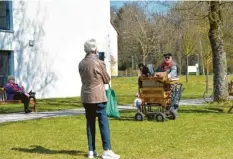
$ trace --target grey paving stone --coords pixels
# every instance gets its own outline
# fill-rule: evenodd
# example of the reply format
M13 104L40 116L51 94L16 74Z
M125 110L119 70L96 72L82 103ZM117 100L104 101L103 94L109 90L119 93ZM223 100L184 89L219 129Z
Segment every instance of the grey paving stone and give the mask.
M19 121L26 120L34 119L47 118L62 116L67 116L84 114L85 112L83 108L79 108L81 109L64 110L60 111L39 112L33 112L29 114L21 113L4 114L0 114L0 123L7 122ZM180 101L180 105L200 105L205 102L204 101L203 99L189 99L185 100L182 100ZM124 106L118 106L119 110L124 110L137 109L131 105L126 105Z

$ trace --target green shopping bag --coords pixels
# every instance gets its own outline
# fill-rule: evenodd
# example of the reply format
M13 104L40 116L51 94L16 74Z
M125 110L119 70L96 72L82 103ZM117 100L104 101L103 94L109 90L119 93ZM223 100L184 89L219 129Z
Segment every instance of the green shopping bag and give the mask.
M104 90L106 91L106 95L108 100L107 103L106 110L109 117L119 118L120 116L117 106L117 101L115 93L113 89L111 89L110 85L108 90Z

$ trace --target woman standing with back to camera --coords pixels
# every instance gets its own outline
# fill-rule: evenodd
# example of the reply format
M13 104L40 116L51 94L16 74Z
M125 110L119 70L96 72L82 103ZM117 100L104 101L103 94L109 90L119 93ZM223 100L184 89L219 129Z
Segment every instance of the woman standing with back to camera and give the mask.
M96 134L95 130L96 116L98 117L98 120L100 131L102 142L103 150L102 159L118 159L121 157L114 153L111 149L109 123L106 108L107 98L105 92L105 84L109 84L110 78L106 70L106 67L104 62L98 59L97 54L97 49L96 40L92 39L84 42L84 48L86 55L83 60L79 64L79 71L81 78L82 83L81 94L81 101L85 109L87 131L88 147L88 158L94 158L98 156L95 145L95 138Z

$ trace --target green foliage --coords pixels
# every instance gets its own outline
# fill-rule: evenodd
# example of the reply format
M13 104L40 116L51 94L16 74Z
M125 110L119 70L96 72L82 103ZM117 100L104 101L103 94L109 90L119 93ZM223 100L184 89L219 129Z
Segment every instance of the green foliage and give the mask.
M158 8L159 2L142 2L137 6L137 10L134 12L141 13L138 15L149 15L150 18L146 17L143 23L129 23L130 19L128 16L124 17L123 15L128 15L129 8L135 6L136 3L127 3L121 8L119 10L115 9L116 14L110 18L114 19L116 28L119 32L118 40L119 48L119 67L124 70L131 67L131 57L133 54L135 63L143 62L142 55L143 50L139 43L135 42L138 38L129 38L129 34L136 35L136 33L140 33L140 30L134 31L137 28L143 27L144 31L148 33L151 37L147 36L154 42L145 43L149 48L153 47L152 52L148 55L148 59L153 61L155 65L161 62L159 56L165 52L172 52L176 61L178 62L181 67L181 72L185 72L186 68L186 63L185 54L200 54L200 64L206 71L207 63L209 63L209 70L212 74L212 54L208 36L210 27L208 18L209 10L209 3L206 1L196 2L192 1L180 1L178 2L163 4L163 7L167 6L168 11L166 14L158 13L156 9L151 9L149 13L147 8ZM232 2L221 2L223 25L222 29L224 45L227 55L227 59L228 71L232 73L233 63L231 62L233 57L232 45L233 39L233 32L231 31L233 26L233 21L231 17L233 13ZM149 25L145 28L142 24ZM193 63L190 58L188 63Z

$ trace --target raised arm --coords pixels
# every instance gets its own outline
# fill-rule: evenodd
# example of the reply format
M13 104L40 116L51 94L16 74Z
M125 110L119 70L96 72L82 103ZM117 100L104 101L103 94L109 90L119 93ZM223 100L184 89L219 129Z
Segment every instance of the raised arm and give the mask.
M97 73L99 73L102 77L104 84L108 84L110 81L110 77L107 72L106 69L106 64L105 66L104 62L100 61L102 62L98 62L96 69Z

